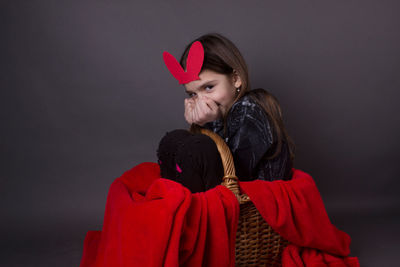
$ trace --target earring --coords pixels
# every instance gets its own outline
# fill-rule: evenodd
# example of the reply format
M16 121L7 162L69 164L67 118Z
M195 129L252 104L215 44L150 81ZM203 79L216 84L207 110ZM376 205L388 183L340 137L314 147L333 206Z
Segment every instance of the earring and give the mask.
M240 88L236 88L236 91L239 92L240 92Z

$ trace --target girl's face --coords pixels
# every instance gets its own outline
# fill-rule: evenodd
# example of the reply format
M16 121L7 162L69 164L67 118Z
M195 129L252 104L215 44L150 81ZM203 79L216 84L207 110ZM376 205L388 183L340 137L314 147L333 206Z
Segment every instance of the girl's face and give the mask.
M199 74L200 80L195 80L188 83L184 84L185 90L189 98L196 100L201 95L205 95L214 101L219 107L223 115L227 111L228 107L232 104L236 95L236 88L240 87L241 85L240 77L235 72L231 79L228 75L218 73L211 70L205 69Z

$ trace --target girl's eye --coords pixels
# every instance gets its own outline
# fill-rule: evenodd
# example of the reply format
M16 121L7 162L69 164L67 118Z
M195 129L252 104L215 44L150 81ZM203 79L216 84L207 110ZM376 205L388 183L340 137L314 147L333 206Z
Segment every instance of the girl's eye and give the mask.
M206 91L210 91L214 86L215 85L209 85L204 87ZM190 98L194 96L196 93L188 93L188 97ZM208 90L206 89L209 88Z

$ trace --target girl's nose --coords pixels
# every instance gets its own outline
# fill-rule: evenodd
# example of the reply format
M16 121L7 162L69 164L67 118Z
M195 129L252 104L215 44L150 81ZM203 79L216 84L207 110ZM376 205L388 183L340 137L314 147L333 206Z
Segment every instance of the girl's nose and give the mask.
M197 95L198 97L198 99L204 99L204 95L201 93Z

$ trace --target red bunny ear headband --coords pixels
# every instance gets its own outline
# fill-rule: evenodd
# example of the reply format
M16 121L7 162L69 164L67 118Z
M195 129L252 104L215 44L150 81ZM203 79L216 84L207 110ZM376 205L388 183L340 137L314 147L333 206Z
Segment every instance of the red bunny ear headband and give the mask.
M171 73L179 82L179 84L183 84L188 83L194 80L198 80L200 79L198 75L202 67L204 58L204 49L200 41L197 41L192 44L188 53L187 61L186 66L187 71L185 72L179 62L169 53L165 51L163 53L163 58L165 63L167 67Z

